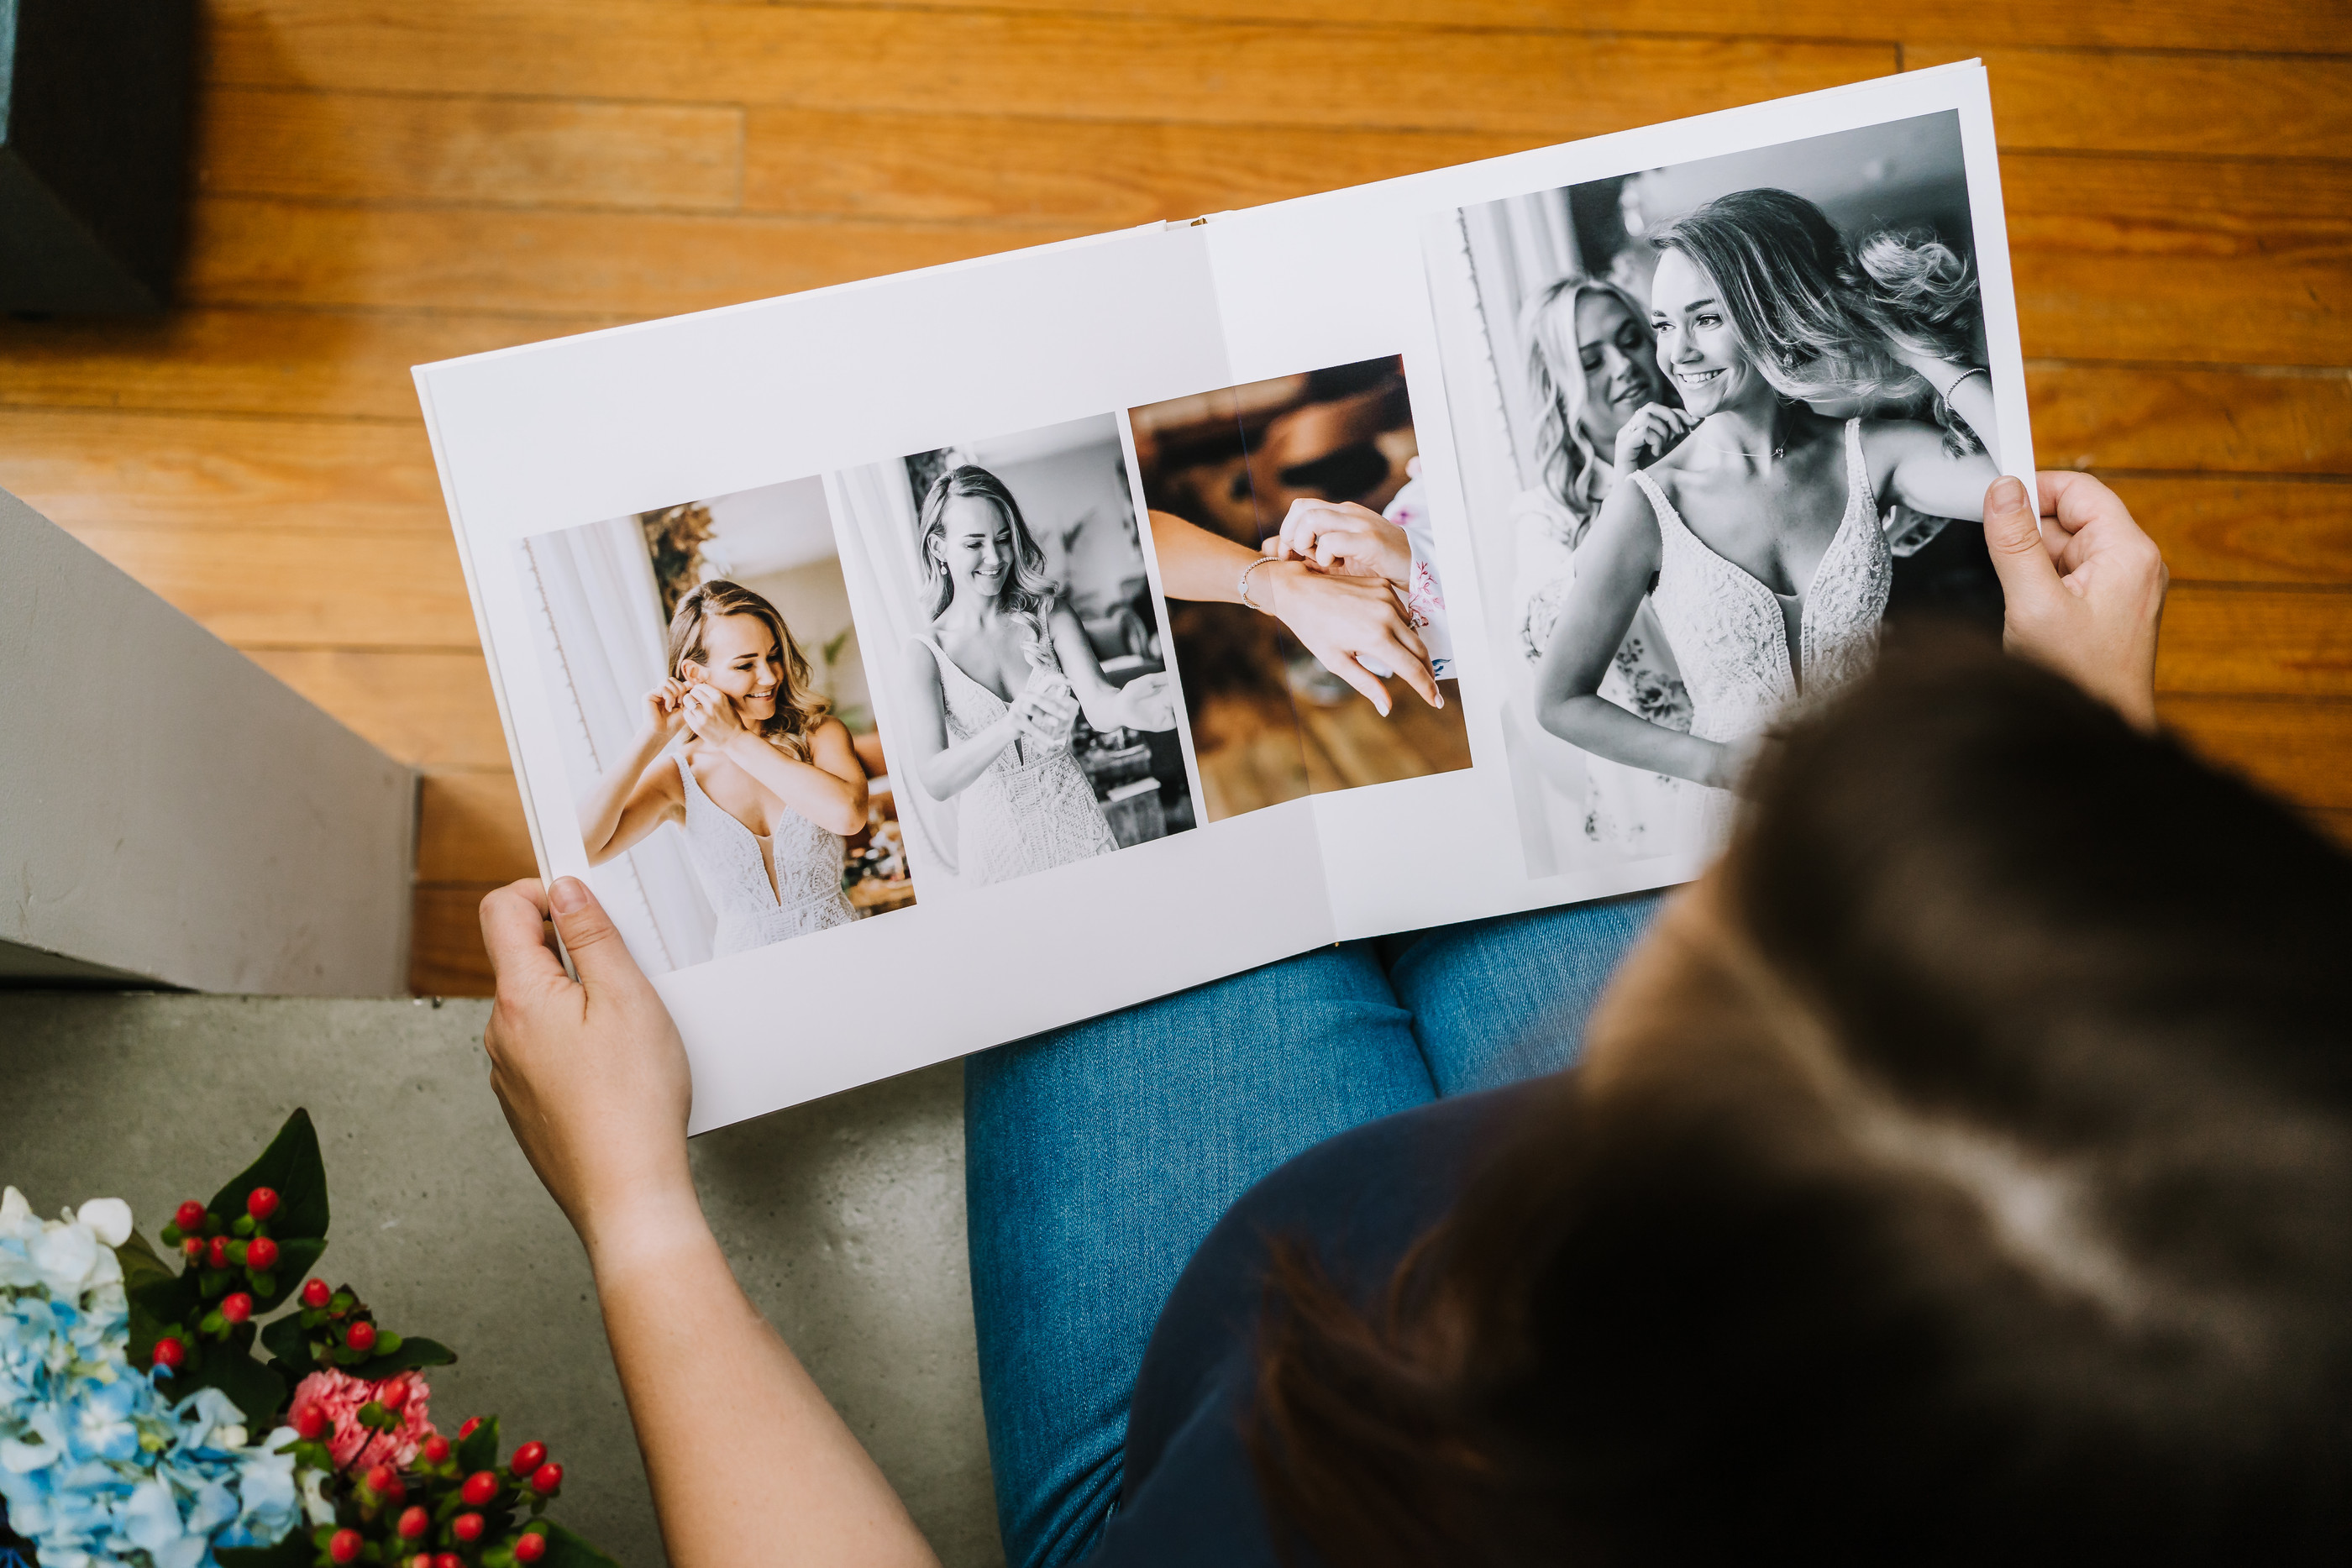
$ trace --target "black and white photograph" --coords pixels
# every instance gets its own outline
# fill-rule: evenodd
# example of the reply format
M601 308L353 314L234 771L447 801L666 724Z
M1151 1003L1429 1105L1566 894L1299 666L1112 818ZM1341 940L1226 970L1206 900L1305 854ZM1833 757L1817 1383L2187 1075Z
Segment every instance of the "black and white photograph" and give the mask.
M1984 493L2001 470L1959 116L1948 110L1467 206L1424 231L1492 647L1505 684L1504 730L1530 875L1549 875L1605 856L1633 858L1704 850L1727 830L1734 782L1774 717L1866 669L1889 614L1936 613L1998 627L2001 604L1979 528Z
M821 478L812 477L530 537L518 546L547 695L558 718L573 821L543 823L544 831L576 831L591 868L590 881L646 970L660 974L833 928L914 903L893 793Z
M1208 821L1218 821L1298 798L1468 768L1472 758L1453 667L1453 642L1402 360L1393 355L1210 391L1128 410Z
M974 888L1003 883L1191 830L1197 821L1162 629L1150 590L1117 420L1108 413L909 455L835 474L838 497L864 549L889 625L867 652L901 725L898 793L922 884Z

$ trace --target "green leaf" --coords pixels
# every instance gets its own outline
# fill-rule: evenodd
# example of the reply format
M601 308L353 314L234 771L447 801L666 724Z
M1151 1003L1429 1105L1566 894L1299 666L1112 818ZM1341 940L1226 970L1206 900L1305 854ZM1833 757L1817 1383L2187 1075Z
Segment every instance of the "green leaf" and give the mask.
M548 1550L537 1568L620 1568L615 1561L579 1535L559 1523L547 1523Z
M299 1526L290 1529L275 1545L261 1547L216 1549L215 1554L222 1568L309 1568L318 1549Z
M359 1364L348 1369L352 1375L375 1380L386 1378L401 1371L452 1364L457 1359L456 1353L435 1341L419 1337L399 1338L396 1348L389 1353L380 1354Z
M135 1365L145 1366L154 1343L167 1326L181 1320L193 1302L192 1294L184 1290L180 1275L175 1274L135 1231L115 1253L122 1270L130 1310L130 1354Z
M457 1448L460 1474L468 1475L479 1470L498 1469L499 1457L499 1419L494 1416L483 1419L471 1436L461 1440ZM412 1344L429 1342L411 1341Z
M302 1325L300 1315L286 1315L274 1320L262 1329L259 1339L274 1358L272 1364L290 1382L297 1382L318 1368L310 1354L309 1334Z
M270 1219L272 1233L283 1242L291 1238L322 1239L327 1233L330 1216L327 1184L316 1133L306 1109L296 1109L260 1156L216 1193L207 1207L214 1216L242 1217L247 1213L247 1196L257 1186L269 1186L278 1193L282 1205Z
M288 1386L279 1374L252 1357L253 1324L240 1325L226 1342L206 1346L200 1365L173 1380L170 1392L175 1401L206 1385L220 1389L246 1416L247 1426L255 1434L270 1428L288 1400Z

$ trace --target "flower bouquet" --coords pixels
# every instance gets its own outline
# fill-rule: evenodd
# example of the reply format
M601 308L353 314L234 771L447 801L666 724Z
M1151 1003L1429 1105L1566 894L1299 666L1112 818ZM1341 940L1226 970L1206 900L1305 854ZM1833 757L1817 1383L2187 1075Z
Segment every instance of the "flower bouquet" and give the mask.
M13 1186L0 1199L0 1568L614 1568L609 1558L542 1514L562 1488L563 1471L539 1441L521 1443L502 1463L497 1419L467 1418L452 1437L434 1427L424 1370L457 1359L445 1345L383 1327L354 1291L310 1274L325 1249L330 1207L317 1136L306 1112L297 1110L258 1159L206 1201L188 1200L161 1229L162 1255L136 1233L127 1204L101 1198L43 1221Z

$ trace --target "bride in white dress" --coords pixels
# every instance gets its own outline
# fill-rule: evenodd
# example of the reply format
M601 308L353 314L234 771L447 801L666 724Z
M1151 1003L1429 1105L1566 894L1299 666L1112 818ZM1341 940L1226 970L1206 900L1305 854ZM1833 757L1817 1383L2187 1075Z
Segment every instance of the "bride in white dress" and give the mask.
M918 521L930 627L913 659L914 778L932 800L958 801L959 861L962 877L976 885L997 883L1109 852L1117 846L1070 746L1075 716L1082 710L1094 728L1171 729L1176 722L1168 675L1142 675L1118 688L1106 680L1077 616L1045 575L1045 560L1010 490L988 469L965 465L940 476L926 495Z
M1706 787L1708 828L1728 822L1728 794L1759 734L1790 702L1830 690L1868 666L1888 598L1892 559L1880 515L1894 500L1937 517L1981 519L1984 492L2000 475L1989 377L1969 362L1975 286L1958 258L1941 246L1874 235L1857 259L1818 207L1784 191L1755 189L1717 199L1661 230L1650 318L1658 359L1696 422L1670 453L1611 492L1579 551L1578 569L1538 674L1538 716L1548 729L1591 753ZM1692 705L1687 734L1649 722L1597 694L1645 592L1672 647ZM1938 419L1829 416L1822 412L1915 407L1929 402Z
M681 826L695 869L719 918L712 946L717 957L849 923L857 916L841 889L845 839L867 822L867 784L845 728L810 686L810 668L781 615L765 597L732 582L712 581L691 590L677 607L667 636L667 679L645 696L646 720L627 756L598 780L581 805L581 829L592 865L621 854L667 821ZM671 742L683 731L688 743L671 753Z

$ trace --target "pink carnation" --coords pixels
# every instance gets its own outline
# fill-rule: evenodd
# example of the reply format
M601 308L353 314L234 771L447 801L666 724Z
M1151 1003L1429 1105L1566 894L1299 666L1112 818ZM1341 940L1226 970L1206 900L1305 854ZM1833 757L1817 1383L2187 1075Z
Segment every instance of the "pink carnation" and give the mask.
M402 1469L411 1465L423 1441L436 1434L427 1416L429 1387L418 1371L404 1371L378 1383L328 1368L305 1376L295 1391L286 1423L299 1428L304 1410L315 1407L333 1425L328 1449L338 1470L352 1471L383 1462ZM390 1405L400 1396L395 1386L406 1394L401 1426L388 1432L373 1431L359 1422L358 1411L372 1400Z

